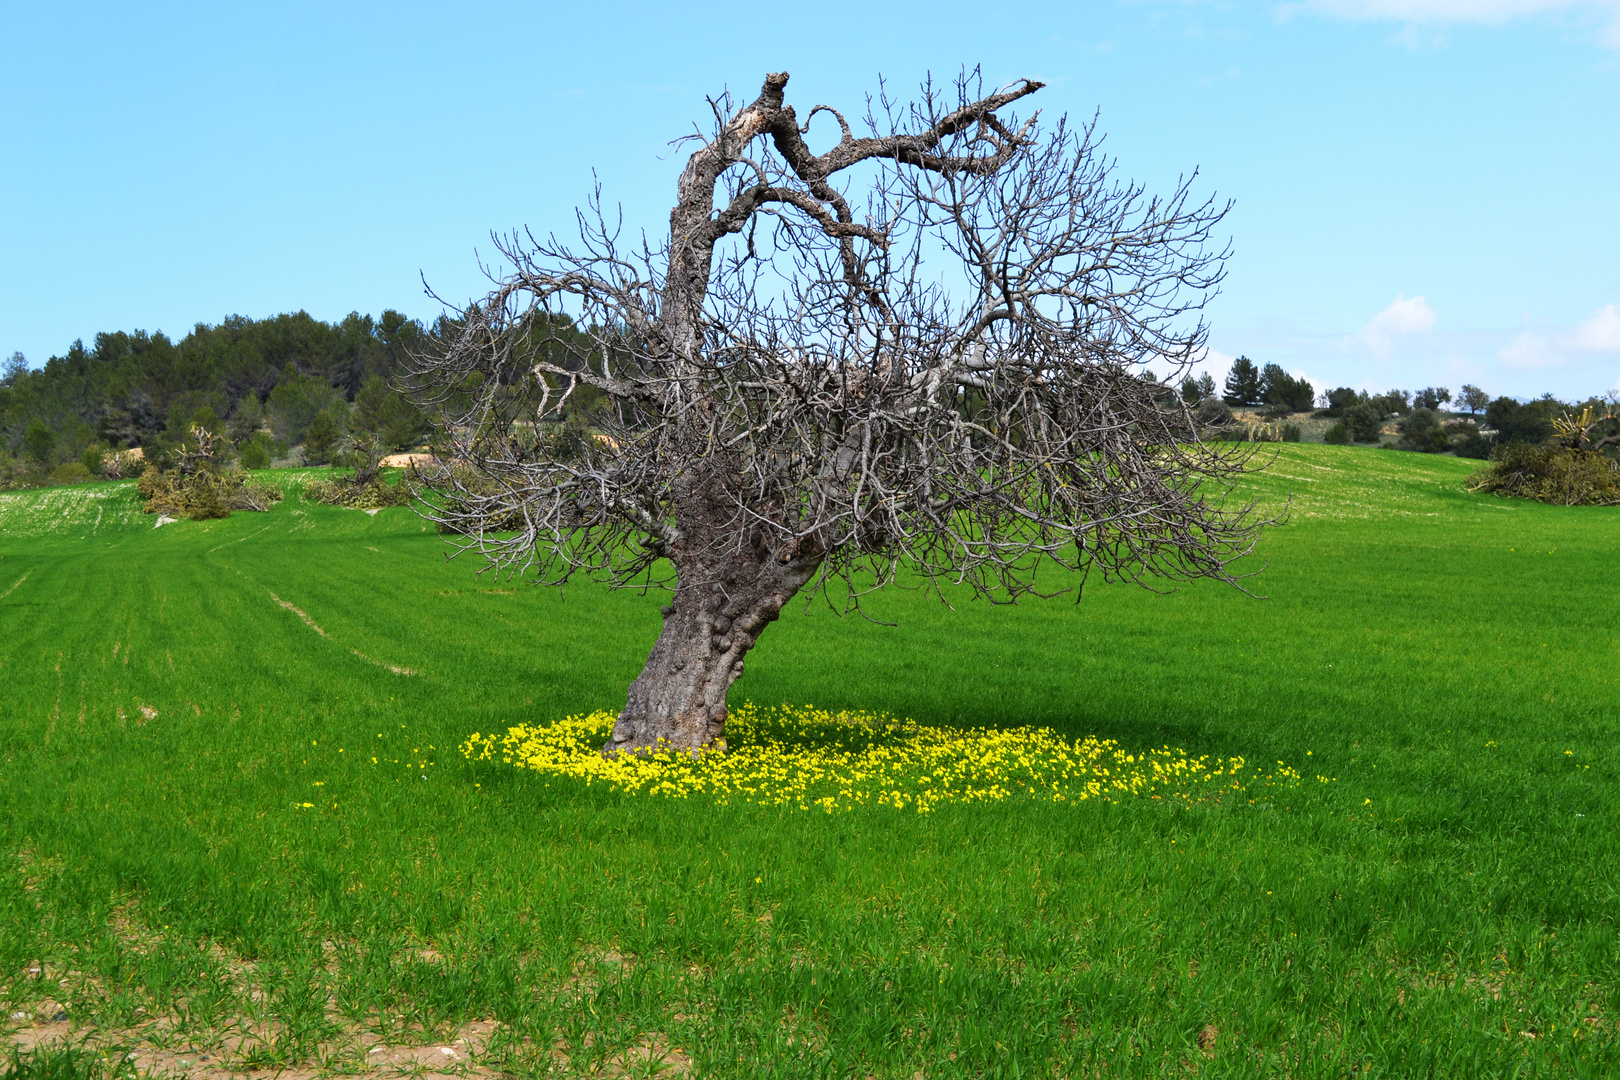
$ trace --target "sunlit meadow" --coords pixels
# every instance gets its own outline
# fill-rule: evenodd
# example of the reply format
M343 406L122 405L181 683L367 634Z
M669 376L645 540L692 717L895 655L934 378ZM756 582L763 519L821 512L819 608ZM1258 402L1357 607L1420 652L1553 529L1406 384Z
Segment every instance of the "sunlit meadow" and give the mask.
M1620 1074L1619 688L1620 510L1511 503L1463 490L1472 463L1378 450L1288 445L1253 489L1290 518L1262 542L1254 598L1207 582L1167 595L1091 583L1082 597L1001 608L896 589L876 598L873 622L839 620L818 604L783 611L733 691L728 755L612 765L591 750L658 632L660 599L578 585L560 593L478 574L407 509L347 512L289 498L269 513L152 527L126 483L0 495L0 1022L11 1041L46 1034L69 1049L17 1061L67 1079L116 1066L213 1076L250 1068L345 1073L458 1069L526 1075L989 1077L1072 1076L1609 1076Z

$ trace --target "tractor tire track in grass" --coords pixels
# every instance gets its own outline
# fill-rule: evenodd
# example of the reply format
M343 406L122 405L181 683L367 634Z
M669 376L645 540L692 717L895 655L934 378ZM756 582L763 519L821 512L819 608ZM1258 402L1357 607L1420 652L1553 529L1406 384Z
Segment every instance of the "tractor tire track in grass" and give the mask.
M0 600L4 600L8 597L29 577L31 572L25 572L15 583L2 594L0 594Z
M312 620L308 614L290 602L282 599L272 591L268 594L281 607L294 613L309 627L322 637L328 637L327 632ZM387 669L398 675L409 676L419 674L415 669L379 661L354 648L349 648L351 654L367 662Z

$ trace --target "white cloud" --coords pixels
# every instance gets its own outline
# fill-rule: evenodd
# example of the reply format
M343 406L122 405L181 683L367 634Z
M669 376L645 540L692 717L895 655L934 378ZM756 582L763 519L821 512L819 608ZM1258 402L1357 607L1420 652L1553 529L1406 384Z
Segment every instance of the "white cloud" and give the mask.
M1522 332L1496 355L1509 366L1531 369L1562 366L1572 359L1572 354L1620 355L1620 305L1610 304L1598 310L1569 331L1548 333Z
M1206 348L1204 356L1195 366L1200 372L1207 371L1219 380L1223 378L1230 369L1235 357L1212 348Z
M1380 357L1387 356L1393 347L1396 338L1432 331L1438 317L1422 295L1409 298L1400 293L1394 301L1370 320L1355 337L1366 344Z
M1592 352L1620 354L1620 305L1610 303L1576 326L1572 342L1577 348Z
M1497 24L1524 17L1564 10L1612 10L1616 5L1600 0L1308 0L1300 6L1333 16L1360 21L1394 21L1432 23L1474 23Z
M1328 390L1335 388L1335 384L1330 383L1327 379L1314 376L1300 368L1295 368L1288 371L1290 376L1296 379L1301 379L1309 383L1318 396L1325 394Z
M1333 17L1356 21L1392 21L1406 23L1409 29L1415 25L1477 24L1500 25L1519 19L1550 15L1561 15L1600 20L1603 24L1597 35L1601 43L1620 50L1620 0L1302 0L1297 3L1286 4L1280 9L1285 15L1302 9ZM1403 32L1396 37L1397 42L1412 46L1417 39L1411 34Z
M1521 333L1505 347L1498 351L1497 356L1506 366L1522 369L1538 369L1562 365L1563 358L1553 338L1525 331Z

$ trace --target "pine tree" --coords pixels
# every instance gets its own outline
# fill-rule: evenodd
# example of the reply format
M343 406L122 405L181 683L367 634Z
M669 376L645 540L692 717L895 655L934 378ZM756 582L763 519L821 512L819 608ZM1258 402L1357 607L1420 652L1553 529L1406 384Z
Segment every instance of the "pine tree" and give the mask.
M1255 405L1260 403L1260 372L1254 363L1245 356L1240 356L1233 363L1224 383L1223 398L1228 405L1235 406Z

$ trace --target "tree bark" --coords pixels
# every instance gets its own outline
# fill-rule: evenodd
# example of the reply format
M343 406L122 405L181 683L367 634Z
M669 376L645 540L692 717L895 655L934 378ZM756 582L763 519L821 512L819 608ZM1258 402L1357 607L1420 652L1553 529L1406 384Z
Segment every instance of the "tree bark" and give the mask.
M669 749L690 752L702 749L722 749L728 688L744 671L744 658L783 607L813 577L821 562L821 555L748 546L716 559L714 548L724 550L745 536L712 537L710 557L685 563L676 555L678 582L674 603L663 608L664 625L641 673L628 689L627 703L602 751L608 755Z

